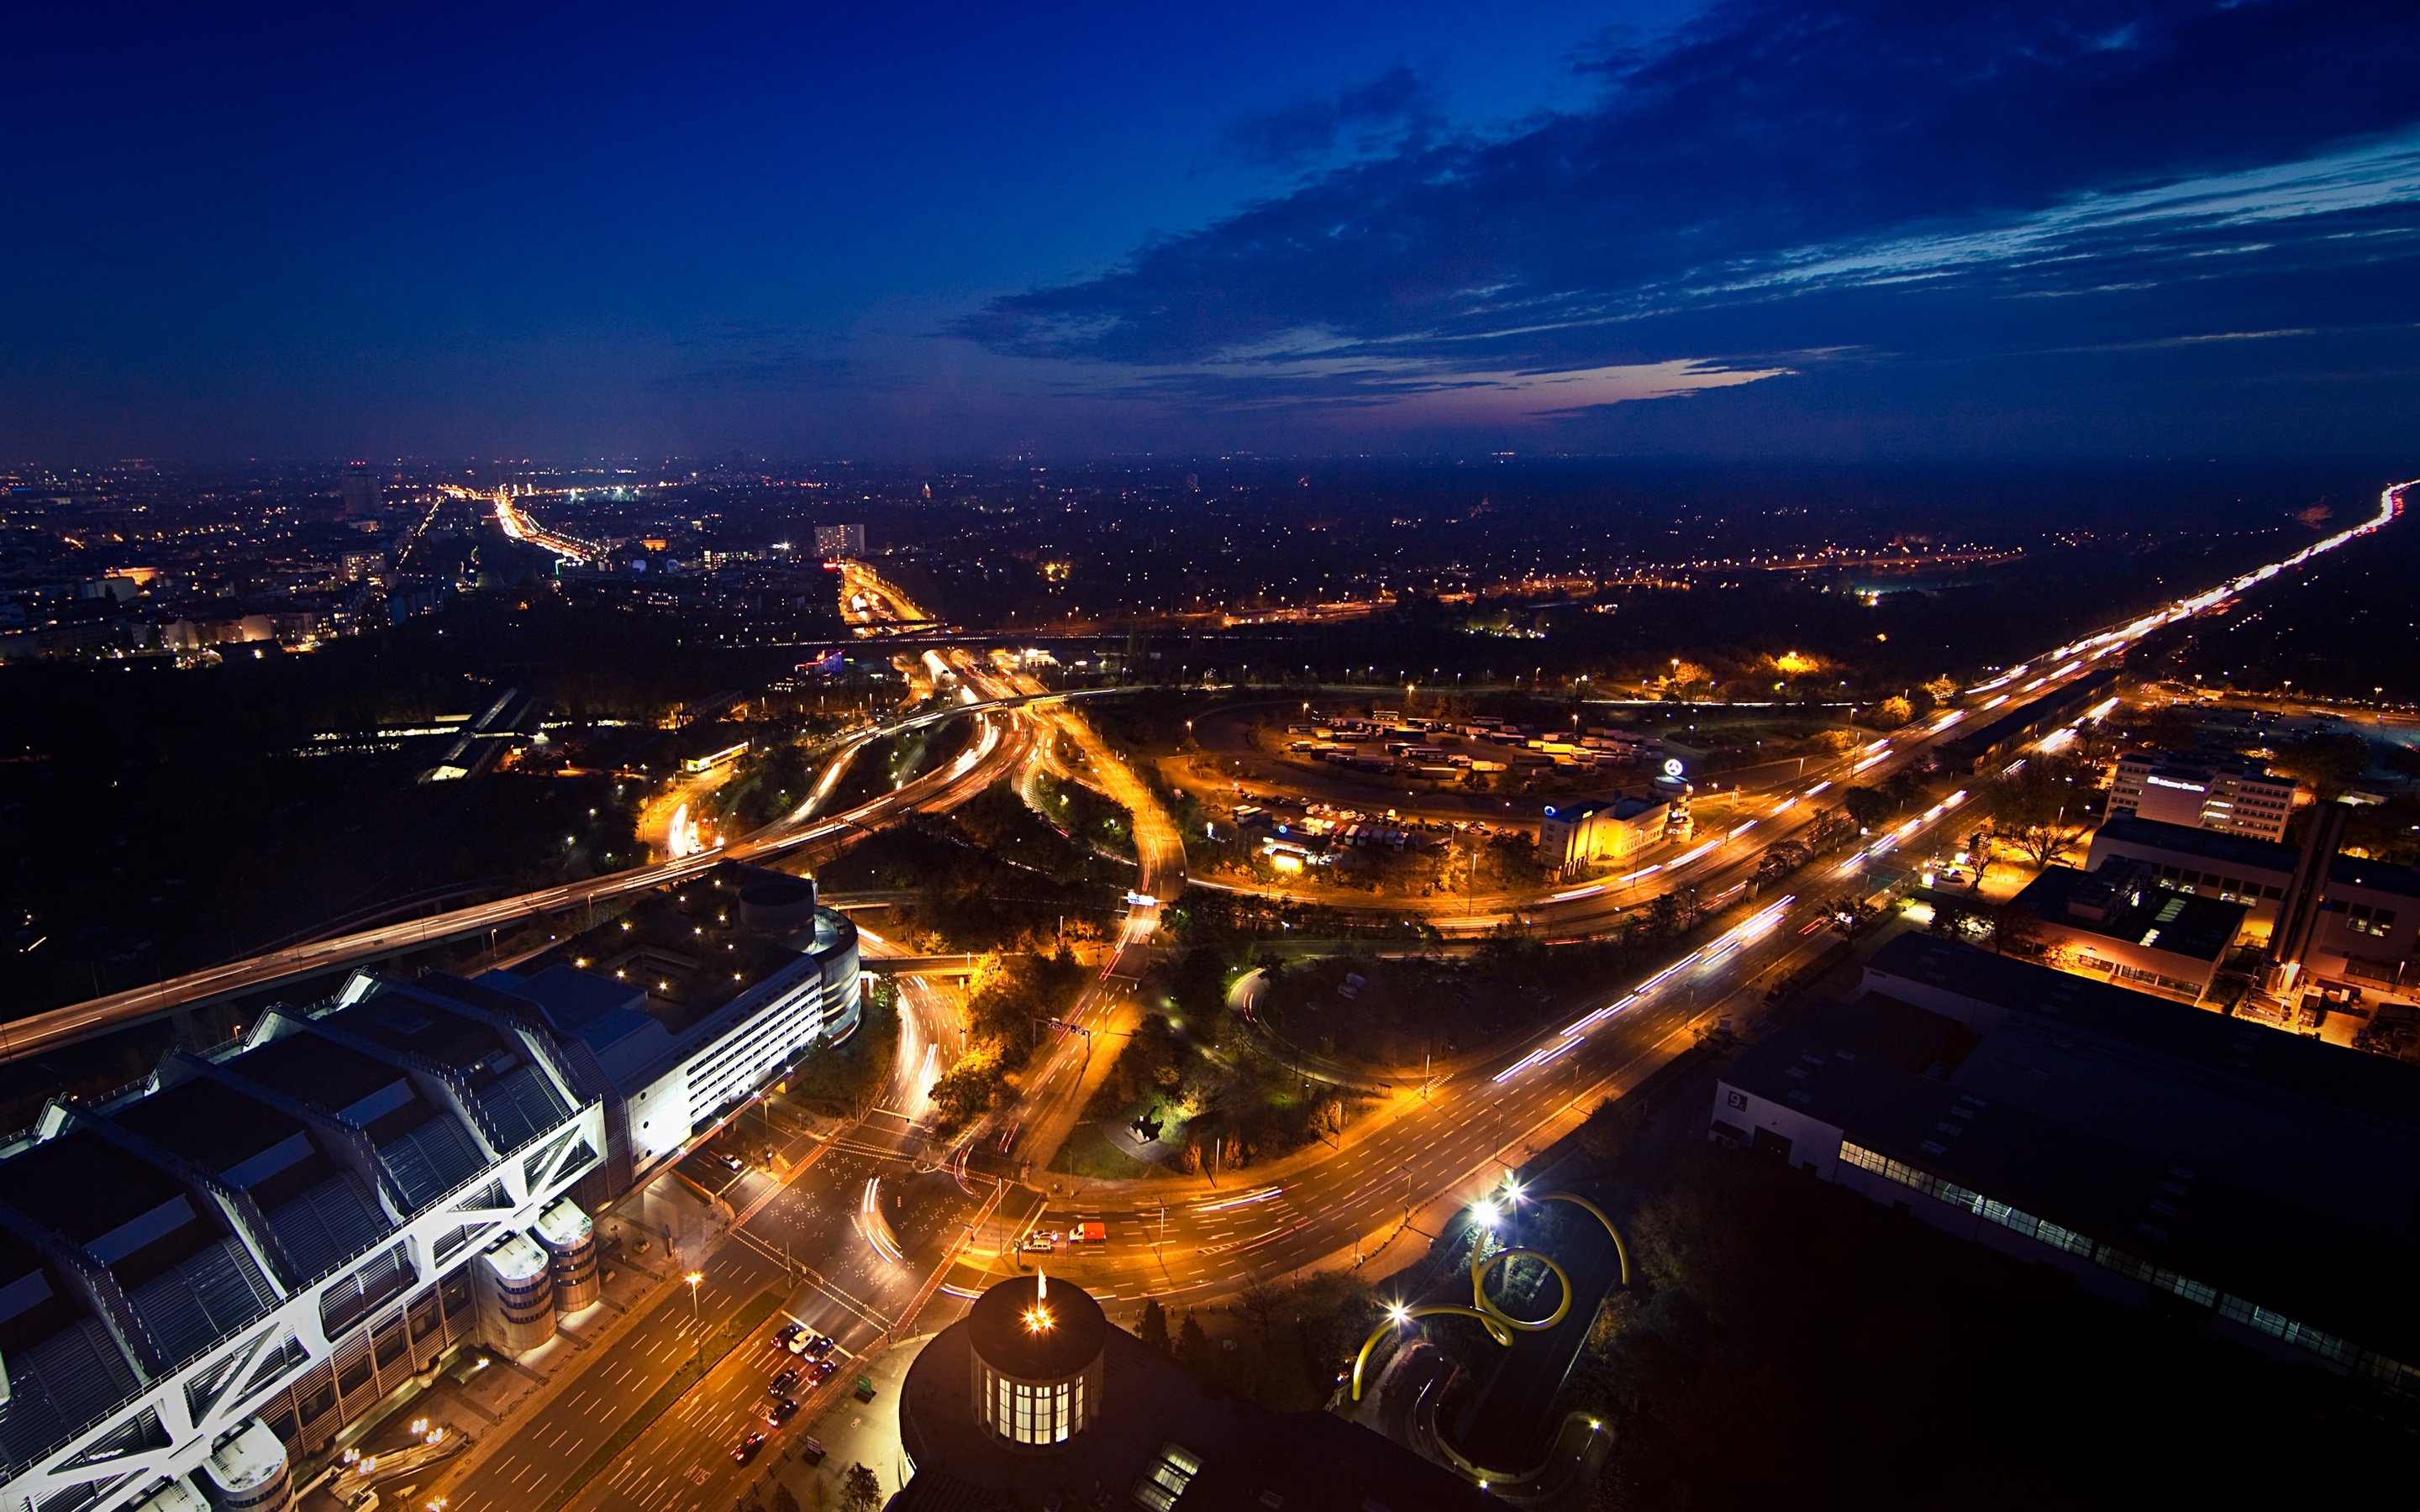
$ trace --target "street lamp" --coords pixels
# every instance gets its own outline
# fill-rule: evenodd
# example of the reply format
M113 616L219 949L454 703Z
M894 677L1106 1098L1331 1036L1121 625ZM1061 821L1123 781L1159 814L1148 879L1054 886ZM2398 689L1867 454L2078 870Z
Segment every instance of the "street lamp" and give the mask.
M692 1307L693 1333L697 1335L694 1342L698 1357L702 1362L703 1352L702 1322L699 1312L699 1288L705 1277L702 1272L693 1271L687 1273L684 1278L690 1289Z

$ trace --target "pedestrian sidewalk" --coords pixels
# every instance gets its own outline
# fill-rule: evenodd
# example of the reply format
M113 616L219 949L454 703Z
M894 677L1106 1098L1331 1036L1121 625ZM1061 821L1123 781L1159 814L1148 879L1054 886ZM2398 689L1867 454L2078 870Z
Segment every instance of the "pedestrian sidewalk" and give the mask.
M840 1505L843 1477L853 1463L863 1463L876 1472L886 1500L903 1488L909 1473L899 1426L899 1402L904 1376L934 1335L926 1333L894 1343L876 1357L852 1362L853 1374L871 1377L876 1394L873 1402L861 1402L845 1392L800 1432L786 1433L783 1451L752 1490L758 1504L770 1506L775 1486L786 1487L802 1509ZM821 1442L827 1454L820 1465L809 1465L799 1450L805 1437Z

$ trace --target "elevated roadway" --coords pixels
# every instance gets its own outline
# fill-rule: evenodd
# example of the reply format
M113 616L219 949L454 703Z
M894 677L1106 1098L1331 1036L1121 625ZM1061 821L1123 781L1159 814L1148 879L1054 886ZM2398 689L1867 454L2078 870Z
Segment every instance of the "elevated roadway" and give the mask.
M935 1171L920 1160L930 1081L962 1032L945 986L903 978L908 1024L893 1085L881 1108L810 1150L782 1177L744 1177L733 1235L708 1261L695 1304L675 1288L654 1303L621 1339L588 1351L542 1404L499 1429L493 1446L438 1485L458 1512L551 1505L638 1401L667 1377L697 1329L713 1330L763 1289L781 1290L790 1312L838 1338L851 1364L908 1330L928 1300L953 1305L1020 1261L1010 1239L1028 1228L1105 1223L1109 1242L1057 1251L1047 1263L1130 1318L1146 1296L1194 1306L1314 1264L1410 1249L1421 1209L1475 1193L1689 1044L1711 1020L1758 1011L1768 985L1800 968L1829 943L1821 892L1896 847L1914 849L1971 821L1970 799L1941 806L1864 846L1659 972L1609 988L1583 1011L1426 1085L1409 1088L1336 1140L1258 1168L1143 1182L1094 1184L1046 1208L1030 1190L965 1175L963 1158ZM564 1504L600 1509L723 1506L752 1475L729 1458L730 1443L761 1424L764 1381L782 1363L759 1333ZM1182 844L1143 837L1149 795L1124 792L1116 764L1092 757L1090 775L1135 806L1142 876L1114 948L1068 1022L1105 1025L1119 1009L1118 979L1137 969L1157 926L1158 901L1181 882ZM1057 1123L1080 1104L1084 1052L1071 1030L1040 1056L1026 1097L985 1134L1014 1147L1021 1130ZM1710 887L1788 826L1808 794L1796 790L1746 828L1622 887L1669 886L1677 873ZM1881 775L1955 726L1950 719L1849 759L1850 776ZM1623 893L1604 886L1544 898L1559 924L1580 923ZM2085 660L2123 647L2119 637L2085 647ZM1982 699L2025 676L2023 670L1975 692Z
M1024 757L1031 737L1022 722L1005 717L1028 706L1127 691L1107 687L1055 694L1013 691L924 711L861 732L833 759L835 765L870 742L962 717L973 717L984 724L975 748L954 764L839 815L816 819L813 810L820 796L766 828L691 854L581 882L569 883L256 954L0 1024L0 1063L136 1025L161 1014L510 926L535 916L566 913L687 880L725 860L760 861L845 841L913 810L954 807L1009 771Z

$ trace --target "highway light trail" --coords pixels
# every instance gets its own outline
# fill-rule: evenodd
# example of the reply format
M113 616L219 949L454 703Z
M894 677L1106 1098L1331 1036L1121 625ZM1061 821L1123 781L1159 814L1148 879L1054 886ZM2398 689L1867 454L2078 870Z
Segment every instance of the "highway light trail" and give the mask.
M2055 650L2043 659L2055 661L2078 657L2052 676L2063 676L2089 659L2114 652L2157 628L2195 615L2287 571L2384 527L2401 513L2403 493L2416 481L2394 485L2381 491L2378 512L2365 521L2308 547L2281 561L2244 573L2227 582L2149 613L2125 625L2104 630ZM1971 694L1998 687L2027 670L2022 666L1993 681L1976 686Z
M879 1207L879 1178L869 1178L864 1188L858 1215L861 1232L880 1257L892 1264L904 1263L905 1258Z
M1191 1206L1190 1211L1198 1214L1223 1212L1268 1201L1280 1196L1283 1190L1282 1186L1271 1186L1236 1196Z
M1892 832L1862 848L1835 870L1834 876L1850 875L1867 862L1888 853L1920 827L1938 819L1968 798L1968 790L1961 789L1915 818L1908 820Z
M1527 1071L1549 1063L1585 1041L1589 1030L1648 998L1658 985L1692 966L1716 964L1734 951L1771 932L1796 899L1791 895L1766 906L1717 938L1664 968L1617 1002L1597 1010L1563 1029L1557 1040L1542 1046L1495 1075L1491 1080L1499 1086Z

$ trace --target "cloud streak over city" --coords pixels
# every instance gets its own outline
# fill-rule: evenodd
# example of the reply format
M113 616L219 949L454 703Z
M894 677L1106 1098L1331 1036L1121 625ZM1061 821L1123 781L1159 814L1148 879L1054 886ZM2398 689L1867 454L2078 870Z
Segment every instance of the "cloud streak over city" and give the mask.
M1099 276L995 299L953 330L1003 354L1150 374L1134 391L1253 408L1282 393L1306 405L1419 406L1430 420L1455 413L1440 397L1467 393L1474 423L1527 412L1484 376L1668 369L1673 383L1623 387L1585 406L1803 370L1814 350L1878 362L2005 360L2118 344L2140 349L2228 334L2245 307L2277 311L2300 336L2366 330L2416 313L2388 284L2407 274L2420 227L2420 141L2409 83L2420 62L2420 19L2404 7L2355 4L1931 6L1893 2L1824 8L1743 0L1715 7L1660 41L1590 58L1603 91L1593 103L1497 136L1416 137L1186 233L1154 239Z

